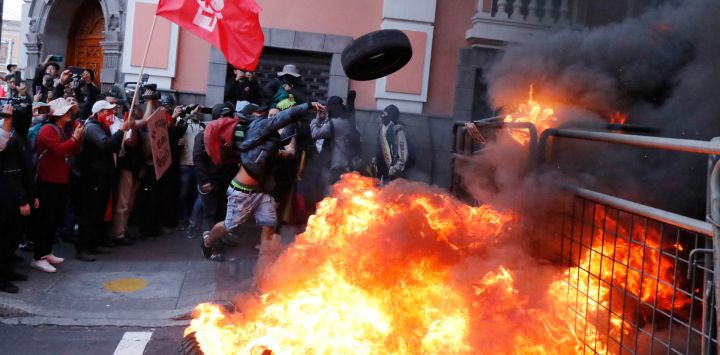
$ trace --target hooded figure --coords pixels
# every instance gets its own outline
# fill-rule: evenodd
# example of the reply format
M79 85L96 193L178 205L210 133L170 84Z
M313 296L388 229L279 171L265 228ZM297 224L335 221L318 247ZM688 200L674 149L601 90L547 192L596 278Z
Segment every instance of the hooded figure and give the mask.
M334 96L328 99L327 108L328 118L319 117L312 120L310 124L311 134L313 140L330 140L329 146L331 151L330 170L330 176L326 177L329 186L339 180L340 175L352 171L358 171L362 165L361 150L361 138L353 120L349 118L350 113L343 103L343 101L340 97Z
M386 107L381 115L381 120L380 131L378 137L378 147L375 160L378 171L378 178L385 180L392 180L402 176L405 169L408 158L408 147L404 125L399 122L399 109L394 105L390 105Z

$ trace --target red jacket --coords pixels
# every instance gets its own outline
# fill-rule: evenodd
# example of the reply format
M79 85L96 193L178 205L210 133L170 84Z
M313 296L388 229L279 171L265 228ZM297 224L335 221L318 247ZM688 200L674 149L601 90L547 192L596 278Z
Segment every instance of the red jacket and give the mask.
M65 184L69 182L69 177L70 167L68 159L69 157L78 153L82 146L81 142L66 138L64 135L58 135L58 130L53 124L45 124L39 131L37 139L37 153L39 158L38 165L38 180L51 183L61 184Z

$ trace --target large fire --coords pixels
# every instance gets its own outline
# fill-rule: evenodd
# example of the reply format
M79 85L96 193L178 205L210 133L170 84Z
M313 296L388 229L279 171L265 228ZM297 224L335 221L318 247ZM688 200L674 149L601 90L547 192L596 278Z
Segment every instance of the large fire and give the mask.
M510 114L504 118L504 122L528 122L534 124L539 134L540 134L545 130L554 127L558 120L554 115L554 111L552 108L544 107L533 99L534 86L531 85L529 91L529 98L527 104L523 104L519 105L516 113ZM527 145L530 139L529 131L521 130L508 130L508 132L514 140L523 145Z
M550 268L557 276L542 278L532 267L522 266L523 253L516 254L516 258L495 256L498 251L519 236L519 216L513 211L496 209L491 206L470 207L438 190L402 181L380 188L375 180L348 173L334 188L333 196L322 201L316 214L310 218L307 228L258 279L259 296L244 295L236 301L240 312L230 314L211 304L200 304L187 333L194 332L205 354L252 354L270 351L274 354L507 354L572 354L583 350L587 343L603 351L608 346L593 320L610 319L611 332L632 333L632 329L607 310L623 306L611 301L612 285L621 285L630 293L648 302L656 301L660 308L672 306L672 290L665 284L639 274L658 275L664 280L672 280L672 265L661 256L656 232L635 226L629 236L624 225L617 226L618 242L612 243L604 235L606 228L592 231L592 240L585 249L572 250L580 259L579 267ZM639 250L629 241L638 238L658 247L656 251ZM616 222L599 213L600 226ZM674 298L676 308L688 301ZM540 288L527 286L545 282ZM578 292L589 295L583 301ZM616 263L606 262L610 258L619 259Z

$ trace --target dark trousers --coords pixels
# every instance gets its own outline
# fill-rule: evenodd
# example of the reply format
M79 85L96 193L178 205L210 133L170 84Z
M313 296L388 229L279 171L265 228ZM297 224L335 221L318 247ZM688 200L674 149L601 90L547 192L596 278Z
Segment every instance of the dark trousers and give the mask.
M19 241L23 223L19 223L24 220L19 212L19 207L9 206L4 207L0 205L0 281L11 281L9 275L13 273L14 263L14 253L17 247Z
M97 246L106 243L104 218L111 192L114 186L114 179L109 176L101 176L88 173L83 175L82 180L82 209L80 213L79 226L79 237L76 245L77 251L87 252L92 253Z
M156 236L160 234L159 221L159 208L158 183L155 178L154 166L146 166L145 173L140 182L140 187L136 196L135 211L134 211L140 234L144 236Z
M67 184L59 184L37 181L38 198L40 202L39 208L33 215L33 231L31 234L34 245L34 259L38 260L52 252L52 247L57 230L62 224L65 212L67 195Z
M183 226L188 225L197 194L197 185L194 167L189 165L180 165L180 180L179 203L178 213L179 223Z

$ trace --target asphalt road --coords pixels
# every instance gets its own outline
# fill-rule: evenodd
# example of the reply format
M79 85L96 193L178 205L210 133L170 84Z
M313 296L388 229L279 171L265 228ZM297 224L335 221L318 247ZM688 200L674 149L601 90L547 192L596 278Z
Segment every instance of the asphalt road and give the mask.
M184 327L152 328L85 327L33 326L16 326L0 325L0 353L7 355L43 355L47 354L60 355L75 355L79 354L96 355L138 355L142 354L153 355L157 354L166 355L176 354L181 342Z

